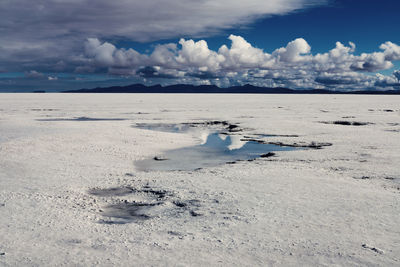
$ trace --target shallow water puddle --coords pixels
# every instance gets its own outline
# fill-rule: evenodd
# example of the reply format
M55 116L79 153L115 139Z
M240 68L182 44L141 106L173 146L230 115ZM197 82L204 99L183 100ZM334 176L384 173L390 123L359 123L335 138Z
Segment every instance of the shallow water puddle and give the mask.
M265 144L255 141L244 141L240 136L222 135L218 133L209 134L205 143L200 145L167 151L164 155L154 157L154 158L137 161L135 164L138 170L145 171L171 171L178 170L187 171L199 169L207 167L211 167L227 163L233 163L242 160L253 160L259 157L265 157L272 156L274 151L291 151L299 148L290 147L271 144Z

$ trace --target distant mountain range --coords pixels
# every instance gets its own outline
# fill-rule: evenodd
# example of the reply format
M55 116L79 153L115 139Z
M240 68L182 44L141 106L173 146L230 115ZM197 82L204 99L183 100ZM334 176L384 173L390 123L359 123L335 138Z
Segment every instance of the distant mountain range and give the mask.
M336 91L318 89L296 90L279 87L270 88L272 87L260 87L247 84L246 85L223 88L213 85L200 85L198 86L194 85L180 84L165 86L158 85L148 86L141 84L133 84L131 85L123 86L103 87L105 88L100 87L92 89L84 89L63 91L63 93L216 93L247 94L362 94L385 95L400 95L400 90L376 91L354 91L350 92Z

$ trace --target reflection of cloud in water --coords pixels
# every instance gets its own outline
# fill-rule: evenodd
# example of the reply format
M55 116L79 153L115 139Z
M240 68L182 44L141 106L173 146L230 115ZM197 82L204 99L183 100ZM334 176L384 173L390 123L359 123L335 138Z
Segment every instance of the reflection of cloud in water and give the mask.
M205 144L207 141L209 134L210 136L210 131L206 129L203 130L199 130L201 131L195 130L197 131L193 130L193 134L196 136L198 136L201 141L201 145Z
M244 146L247 142L245 141L241 141L242 137L237 135L231 135L233 136L229 136L230 140L231 140L231 144L228 147L230 150L239 149Z
M227 138L227 134L219 134L219 138L223 140L225 140Z

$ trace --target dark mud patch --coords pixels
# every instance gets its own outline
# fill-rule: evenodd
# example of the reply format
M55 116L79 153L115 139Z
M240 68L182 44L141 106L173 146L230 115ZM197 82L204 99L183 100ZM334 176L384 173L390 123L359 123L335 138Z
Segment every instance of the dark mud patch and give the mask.
M122 118L101 118L83 117L77 117L75 118L57 118L41 119L37 119L37 121L123 121L128 119Z
M164 158L160 156L155 156L153 159L156 161L164 161L169 159L165 158Z
M372 251L379 254L384 254L384 251L380 249L366 244L362 244L362 248L371 250Z
M261 158L267 158L275 156L276 154L272 152L268 152L268 153L260 155Z
M349 121L344 121L340 120L338 121L322 121L319 123L328 124L338 125L351 126L362 126L371 125L375 123L367 122Z
M256 142L262 144L266 144L273 145L281 147L294 148L306 148L317 149L321 149L325 147L328 147L333 145L332 143L324 142L314 142L314 141L310 143L302 142L297 143L297 142L292 143L274 142L268 142L263 140L250 138L244 138L240 140L247 141Z

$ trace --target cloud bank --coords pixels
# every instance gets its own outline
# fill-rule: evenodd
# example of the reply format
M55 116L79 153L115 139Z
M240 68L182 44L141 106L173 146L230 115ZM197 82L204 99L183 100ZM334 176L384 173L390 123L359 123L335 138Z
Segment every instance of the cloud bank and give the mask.
M85 44L85 50L79 61L82 66L78 67L75 71L106 71L111 74L116 75L149 78L172 79L176 82L188 82L211 83L224 86L240 83L250 83L265 86L285 86L293 88L311 88L362 89L376 87L386 88L399 86L400 71L395 71L393 75L387 76L374 72L390 69L394 66L393 62L400 60L400 46L390 42L386 42L379 47L380 51L355 55L356 45L350 42L347 46L337 41L334 48L324 53L311 54L311 45L301 37L290 42L284 47L278 48L269 53L253 46L240 36L230 35L231 46L223 45L216 51L210 50L205 40L198 41L181 39L178 44L173 43L156 46L153 52L149 54L141 54L133 49L119 49L109 42L102 42L95 38L88 39Z
M48 63L49 59L65 60L65 57L79 50L82 41L89 37L94 37L104 39L120 39L146 42L169 38L175 38L185 36L197 37L202 36L209 36L230 28L246 25L261 17L276 15L283 15L298 10L326 3L327 0L223 0L150 0L146 1L126 0L25 0L1 0L0 6L0 60L4 65L17 64L27 66L33 61Z
M286 14L290 12L319 4L325 4L326 0L249 0L245 1L239 0L158 0L142 1L122 0L34 0L1 0L0 5L0 24L6 26L1 30L14 36L22 35L26 37L45 39L73 34L75 36L79 35L104 37L117 36L134 40L147 41L186 35L195 35L213 32L239 25L244 25L262 16ZM15 28L19 32L14 32Z

